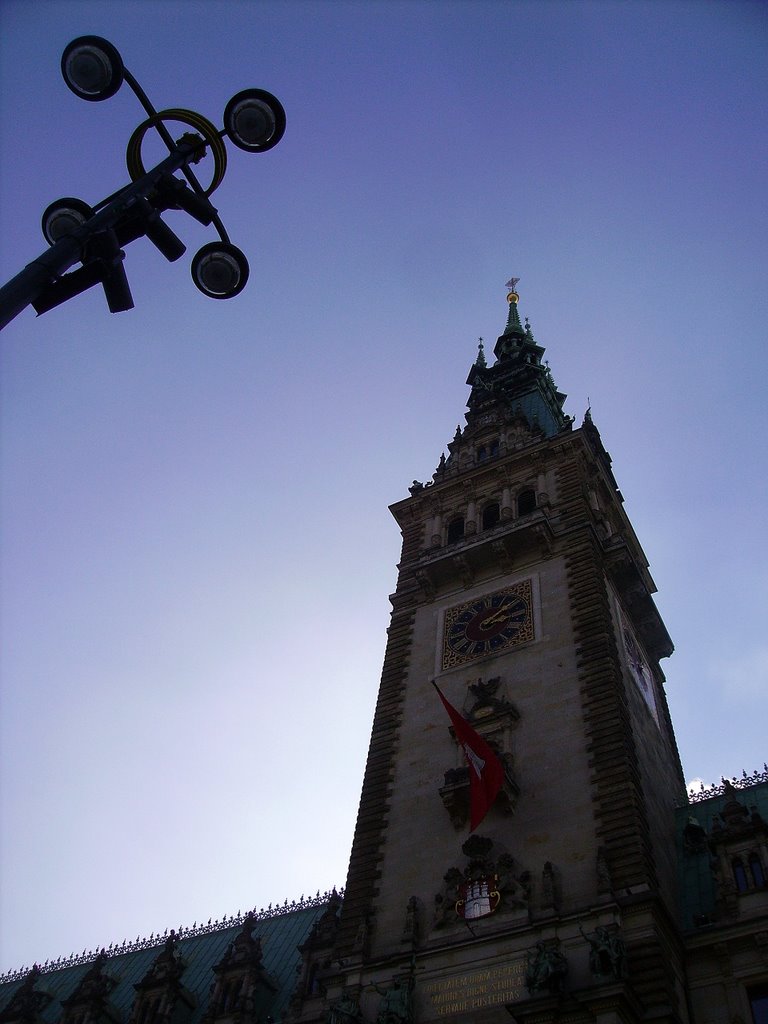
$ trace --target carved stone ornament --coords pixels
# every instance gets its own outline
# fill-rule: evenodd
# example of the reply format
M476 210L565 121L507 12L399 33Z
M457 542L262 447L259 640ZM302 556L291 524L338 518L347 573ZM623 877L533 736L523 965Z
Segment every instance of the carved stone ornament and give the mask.
M328 906L313 927L306 941L300 948L301 953L315 950L332 948L339 926L339 912L342 902L341 897L334 888L331 894Z
M172 930L165 942L162 950L155 959L144 978L135 986L138 990L155 986L161 983L170 982L176 982L186 968L177 949L178 939L174 930Z
M521 872L513 857L501 849L495 852L493 839L474 834L463 844L462 851L468 859L462 870L454 866L446 871L440 891L435 894L433 927L438 929L461 920L475 920L499 911L527 913L530 896L530 878L528 872Z
M765 822L755 808L750 812L737 798L737 791L730 781L725 780L723 784L724 794L727 798L725 806L713 823L711 836L713 843L724 842L753 836L768 833L768 827Z

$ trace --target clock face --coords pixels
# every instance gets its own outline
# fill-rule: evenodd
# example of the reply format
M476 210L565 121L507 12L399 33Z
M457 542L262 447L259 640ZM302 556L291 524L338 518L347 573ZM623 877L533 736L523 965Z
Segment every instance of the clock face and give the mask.
M534 638L533 626L531 580L513 585L464 603L446 611L444 626L442 666L444 670L479 658L498 653Z
M622 629L626 657L630 672L648 707L658 725L658 713L655 698L652 673L631 630L625 624Z

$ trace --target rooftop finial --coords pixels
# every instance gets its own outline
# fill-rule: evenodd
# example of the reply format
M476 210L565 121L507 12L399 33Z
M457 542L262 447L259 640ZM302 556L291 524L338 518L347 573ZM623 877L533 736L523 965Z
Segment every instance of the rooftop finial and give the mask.
M520 277L513 277L505 284L509 291L507 297L509 305L509 313L505 333L509 333L510 331L517 330L522 334L523 330L520 320L517 305L519 301L519 295L516 290Z
M484 369L487 365L484 351L483 339L481 336L478 340L478 354L475 365Z

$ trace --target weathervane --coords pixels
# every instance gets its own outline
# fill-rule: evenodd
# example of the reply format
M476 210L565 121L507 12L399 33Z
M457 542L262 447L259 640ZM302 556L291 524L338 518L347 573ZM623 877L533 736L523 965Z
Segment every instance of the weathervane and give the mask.
M506 283L505 287L512 290L512 291L516 291L516 287L520 279L519 277L513 277Z

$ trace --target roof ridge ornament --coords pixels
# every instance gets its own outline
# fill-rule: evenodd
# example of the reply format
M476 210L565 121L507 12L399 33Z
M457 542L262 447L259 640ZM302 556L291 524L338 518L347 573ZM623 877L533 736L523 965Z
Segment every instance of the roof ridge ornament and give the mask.
M287 899L281 904L251 911L256 922L265 920L292 912L318 908L333 900L343 900L344 889L335 887L324 892L319 891L313 896L306 897L302 895L298 901L293 900L289 903ZM195 924L190 927L179 926L178 930L173 930L177 939L186 939L224 930L237 925L243 926L246 916L239 913L225 922L208 920L207 924ZM74 954L48 962L42 966L34 965L39 974L51 973L60 969L93 961L101 954L98 949L85 950L80 954ZM122 945L115 947L119 954L130 953L143 949L159 947L167 943L167 937L153 932L149 938L136 937L132 942L123 941ZM29 968L23 967L17 970L12 969L0 975L0 984L18 980L25 977L29 972Z

